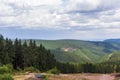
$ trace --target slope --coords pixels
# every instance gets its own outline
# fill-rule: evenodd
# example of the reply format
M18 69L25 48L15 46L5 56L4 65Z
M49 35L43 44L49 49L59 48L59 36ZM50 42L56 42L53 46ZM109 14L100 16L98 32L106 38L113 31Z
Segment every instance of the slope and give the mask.
M99 62L103 56L104 56L112 52L120 50L120 45L119 45L116 43L103 41L103 42L86 41L78 40L35 40L38 46L41 44L42 44L48 49L50 49L55 56L55 57L58 61L65 62ZM29 42L29 40L26 41ZM25 41L24 39L23 42Z

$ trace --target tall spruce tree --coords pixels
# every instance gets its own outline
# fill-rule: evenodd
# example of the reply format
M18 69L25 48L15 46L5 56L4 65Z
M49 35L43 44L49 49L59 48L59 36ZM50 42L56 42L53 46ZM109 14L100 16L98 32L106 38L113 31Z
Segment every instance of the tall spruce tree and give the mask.
M16 39L14 43L15 55L13 63L14 68L16 69L20 68L23 69L24 67L24 58L22 50L21 40Z
M24 41L23 45L23 49L24 61L24 67L28 67L29 65L29 61L30 63L29 58L29 51L28 46L26 41Z
M4 38L1 34L0 36L0 63L3 64L4 64Z

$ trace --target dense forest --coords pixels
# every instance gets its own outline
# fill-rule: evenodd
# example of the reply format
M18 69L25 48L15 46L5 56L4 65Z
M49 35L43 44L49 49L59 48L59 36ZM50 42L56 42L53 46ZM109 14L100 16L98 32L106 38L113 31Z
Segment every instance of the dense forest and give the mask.
M20 70L18 69L24 70L24 68L29 67L33 67L41 71L47 71L51 69L56 67L61 73L107 73L120 72L120 66L119 61L115 62L111 62L97 63L78 63L80 64L76 63L64 63L56 61L56 60L53 54L51 54L51 51L47 49L41 44L38 46L37 46L35 41L31 40L30 40L28 44L25 40L23 43L22 43L20 39L18 39L12 40L7 38L5 39L1 34L0 36L0 63L1 67L3 65L11 64L15 70Z
M36 45L35 41L30 40L29 44L28 44L25 42L22 44L20 39L15 39L15 41L11 41L13 40L6 38L5 40L4 38L1 34L0 39L0 62L1 66L3 63L4 65L7 64L12 64L14 69L25 69L23 68L32 66L42 71L45 71L50 69L54 67L56 63L56 59L55 61L54 57L55 56L50 53L50 50L45 49L45 47L41 46L43 45L37 46Z
M114 62L112 63L113 62L108 63L110 62L107 62L103 63L91 63L77 64L65 63L61 63L57 65L57 68L63 73L105 73L103 74L110 73L119 73L120 71L120 62L119 64Z

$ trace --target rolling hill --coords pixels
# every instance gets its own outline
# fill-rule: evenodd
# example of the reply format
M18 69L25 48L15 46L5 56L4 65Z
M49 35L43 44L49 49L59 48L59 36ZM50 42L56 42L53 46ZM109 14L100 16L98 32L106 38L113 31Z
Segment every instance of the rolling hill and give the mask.
M113 41L109 40L101 41L90 41L74 40L67 39L65 40L35 40L38 46L41 44L43 44L46 48L51 50L51 51L55 56L56 60L60 61L61 62L75 62L79 63L86 62L98 62L106 60L106 59L108 56L109 55L113 52L119 51L120 49L120 43ZM26 40L29 44L29 42L31 40ZM21 40L24 42L25 40Z
M103 41L107 42L111 42L120 43L120 39L108 39Z
M120 61L120 51L118 52L113 52L105 56L107 57L104 58L104 62L116 62Z

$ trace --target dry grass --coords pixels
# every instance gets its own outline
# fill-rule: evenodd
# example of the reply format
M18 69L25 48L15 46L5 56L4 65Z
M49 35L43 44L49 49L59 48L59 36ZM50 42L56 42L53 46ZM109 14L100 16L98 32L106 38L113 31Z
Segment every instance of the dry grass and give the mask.
M50 80L114 80L114 78L107 74L61 74L59 75L49 75L47 79ZM25 80L25 75L14 75L13 78L14 76L14 80Z
M59 74L61 75L57 75L51 76L47 79L49 80L90 80L86 78L85 78L80 74Z
M15 80L25 80L25 75L14 75L13 78Z
M107 75L103 74L60 74L62 75L57 75L51 76L47 79L50 80L114 80L114 77L110 77L112 76L105 74Z

